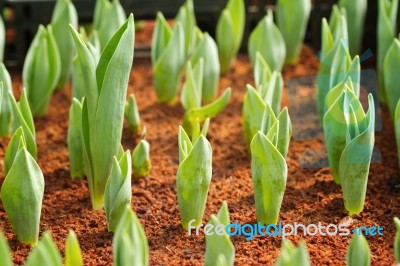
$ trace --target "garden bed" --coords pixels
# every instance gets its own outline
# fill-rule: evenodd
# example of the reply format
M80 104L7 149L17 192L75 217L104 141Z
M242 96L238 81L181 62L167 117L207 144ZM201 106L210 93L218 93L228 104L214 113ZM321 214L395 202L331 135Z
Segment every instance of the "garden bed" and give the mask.
M138 215L148 237L151 265L202 265L205 248L204 236L189 236L181 227L176 196L175 176L178 165L178 150L177 137L178 127L182 121L183 111L180 105L170 106L157 103L152 83L152 75L150 59L135 59L128 91L136 96L142 121L147 129L147 139L151 145L152 172L149 176L132 184L132 207ZM110 265L112 261L112 234L108 233L104 211L92 211L86 180L70 180L66 138L68 123L68 112L71 95L69 86L64 90L55 91L48 115L35 120L38 149L38 162L45 176L45 190L40 227L41 233L48 229L59 247L62 251L69 228L74 230L80 242L85 265ZM230 103L222 113L212 120L208 136L213 148L213 174L203 223L207 222L211 214L216 213L224 199L228 204L232 222L256 224L249 155L243 138L242 123L242 103L247 83L253 83L251 66L246 55L239 55L234 68L220 79L220 91L228 86L233 88ZM346 219L347 213L344 208L340 188L333 181L328 168L316 169L300 167L299 157L309 149L323 150L323 139L299 140L294 138L291 142L288 155L288 180L279 220L285 223L301 222L307 224L321 222L326 225L330 223L338 224ZM400 203L397 199L399 187L399 175L393 128L387 110L382 109L383 130L376 133L376 146L382 155L381 161L371 165L365 207L360 216L354 217L351 229L361 226L379 225L384 228L384 237L367 237L371 249L373 265L390 265L394 263L393 244L395 231L393 217L399 215ZM239 265L272 265L280 252L281 241L279 237L255 237L249 242L241 235L232 238L236 250L235 263ZM316 237L305 237L313 265L344 265L346 252L350 237ZM285 81L291 78L316 76L318 62L314 51L304 46L298 65L285 68L283 73ZM22 264L30 249L28 245L21 244L15 238L3 208L0 203L0 225L10 243L15 264ZM126 127L123 133L123 145L125 149L133 149L140 136L133 136ZM19 72L12 75L15 92L20 90L21 78ZM0 143L0 156L4 158L4 152L9 139L2 139ZM285 89L282 105L288 105L288 97ZM3 167L0 168L0 185L4 179ZM289 101L289 112L292 117L302 114L292 114ZM301 237L289 237L296 243Z

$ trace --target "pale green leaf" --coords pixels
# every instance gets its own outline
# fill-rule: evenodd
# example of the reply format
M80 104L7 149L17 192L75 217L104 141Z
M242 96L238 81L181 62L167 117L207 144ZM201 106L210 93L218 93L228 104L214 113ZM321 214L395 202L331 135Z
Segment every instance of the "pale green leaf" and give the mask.
M65 248L65 266L82 266L83 264L81 249L76 235L73 230L69 230L69 233L66 241Z
M277 3L276 9L277 25L279 28L285 41L287 53L286 56L286 62L292 64L296 63L299 53L300 53L307 27L310 13L311 11L311 0L299 0L295 1L287 0L279 0Z
M183 228L187 230L189 221L193 219L195 220L195 225L201 223L204 213L207 196L212 174L212 149L210 144L204 136L200 135L189 152L186 158L180 163L176 177L177 195L180 215Z
M108 231L114 232L124 212L127 205L130 206L131 198L132 194L131 189L131 182L132 168L131 155L128 149L123 155L119 162L115 156L114 158L110 176L108 179L105 190L105 202L104 207L106 215L107 221Z
M263 224L276 224L278 220L280 210L286 185L287 173L287 166L284 158L276 148L264 134L259 131L254 137L250 145L252 158L251 167L257 220Z
M1 196L3 205L14 232L20 241L27 244L36 245L38 240L40 216L44 189L44 177L38 165L24 146L17 154L13 163L5 179L1 188Z
M127 206L122 216L114 235L113 240L113 261L115 266L123 266L127 265L142 266L147 266L149 263L149 255L148 244L146 236L143 228L139 220L136 215L131 208Z
M371 265L371 252L367 241L363 235L361 234L355 233L352 238L348 247L346 257L346 261L348 266L367 266Z

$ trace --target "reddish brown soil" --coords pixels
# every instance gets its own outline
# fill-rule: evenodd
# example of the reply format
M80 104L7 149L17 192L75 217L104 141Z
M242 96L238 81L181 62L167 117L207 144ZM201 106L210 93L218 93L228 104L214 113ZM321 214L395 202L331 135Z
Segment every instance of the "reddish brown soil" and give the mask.
M175 176L178 165L177 131L183 116L183 109L178 105L172 107L158 104L153 90L150 60L135 60L128 92L135 92L143 123L147 128L147 137L151 145L152 172L149 177L132 183L132 206L145 229L149 241L151 265L202 265L205 246L204 236L190 236L181 228L176 197ZM40 228L41 233L47 229L51 232L58 246L63 251L68 229L73 229L78 236L86 265L110 265L112 261L112 234L107 231L104 211L92 211L86 180L72 180L69 176L68 152L66 146L66 137L70 99L70 87L63 91L56 91L48 115L36 120L37 141L39 153L38 163L43 171L46 183ZM213 148L213 177L209 193L204 223L208 221L210 214L217 212L223 200L228 202L232 222L247 223L256 223L250 167L250 158L243 139L241 115L242 103L246 83L252 83L252 74L247 56L240 55L233 70L221 78L220 89L231 86L233 90L232 98L227 108L219 116L212 120L208 136ZM310 148L323 149L322 139L302 141L292 139L287 160L289 169L287 186L280 216L282 223L301 222L305 224L322 222L326 225L330 223L338 224L347 214L344 208L340 188L333 181L328 169L304 169L299 166L299 155ZM382 153L382 162L371 166L365 208L361 215L356 217L351 228L363 225L381 225L384 229L384 237L367 237L371 250L374 265L391 265L394 261L393 251L394 227L392 217L400 215L400 201L396 199L399 192L399 175L393 130L386 109L383 113L384 130L377 133L376 146ZM236 251L236 265L272 265L279 254L281 240L277 237L257 237L248 242L242 237L234 236L233 241ZM313 265L344 265L349 237L319 237L305 237ZM316 75L318 64L314 52L304 48L298 66L284 68L284 78ZM10 243L15 264L23 263L29 251L29 246L18 243L12 231L3 208L0 203L0 225ZM123 137L124 148L132 150L139 136L132 136L125 127ZM0 157L3 157L8 138L0 141ZM20 75L13 75L16 91L20 85ZM301 237L289 237L296 243ZM2 169L0 183L4 180ZM284 106L288 102L285 93Z

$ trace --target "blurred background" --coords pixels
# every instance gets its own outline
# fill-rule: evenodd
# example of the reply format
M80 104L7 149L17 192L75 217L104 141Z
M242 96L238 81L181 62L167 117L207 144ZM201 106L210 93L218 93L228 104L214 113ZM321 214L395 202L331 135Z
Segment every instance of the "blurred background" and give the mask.
M30 43L36 32L40 24L47 24L50 22L53 9L55 4L55 0L0 0L0 11L3 17L6 29L5 65L10 68L21 68ZM167 18L173 18L176 14L179 8L184 2L184 0L119 0L127 13L133 13L135 17L135 22L141 21L154 20L157 11L161 11ZM209 32L213 37L215 30L218 18L228 0L194 0L197 23L202 30ZM324 17L329 17L332 6L338 1L332 0L314 0L305 41L309 45L318 51L320 46L320 37L321 19ZM247 18L243 42L242 43L242 49L246 49L247 38L251 31L257 23L266 13L266 9L274 9L275 0L245 0L246 4L246 8ZM377 0L369 0L363 42L363 51L370 49L375 53L376 43ZM79 24L89 27L93 17L93 13L95 4L95 0L72 0L78 12L79 20ZM151 39L147 45L138 45L134 48L140 52L134 56L149 56L150 46Z

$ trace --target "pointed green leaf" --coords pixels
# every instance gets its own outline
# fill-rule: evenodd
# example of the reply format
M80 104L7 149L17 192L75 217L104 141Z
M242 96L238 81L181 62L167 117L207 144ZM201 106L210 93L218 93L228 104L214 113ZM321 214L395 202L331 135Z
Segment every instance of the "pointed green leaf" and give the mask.
M70 173L72 178L79 178L85 176L85 169L83 156L84 156L83 146L82 125L82 104L74 97L69 111L69 123L67 137L68 150L69 154L70 168Z
M195 221L194 225L201 223L204 213L207 196L212 174L212 149L210 144L204 136L201 135L195 142L187 157L180 163L176 177L177 193L179 209L182 225L185 230L187 230L189 221L194 219Z
M285 41L287 53L286 56L286 61L291 64L297 63L296 62L302 46L311 10L311 0L301 0L297 1L285 0L278 0L276 8L277 25L279 28Z
M132 154L133 174L135 178L137 178L149 175L151 167L150 154L150 144L145 140L143 138L135 148Z
M66 241L65 248L65 266L82 266L83 264L81 249L76 235L73 230L69 230L69 233Z
M5 179L1 188L1 196L3 205L14 232L19 240L24 243L36 245L38 240L40 216L44 189L44 177L38 165L24 146L17 154L13 163Z
M367 266L371 265L371 258L370 249L367 241L365 238L362 234L355 233L352 238L348 247L346 258L347 265L350 266Z
M286 53L285 43L281 33L273 21L273 17L271 9L269 10L267 15L260 21L256 27L251 33L249 38L248 47L248 51L251 63L254 67L256 58L256 53L260 52L263 57L272 70L281 71L282 68L285 61Z
M264 134L259 131L254 137L250 145L251 151L252 161L251 165L254 194L256 209L257 220L263 224L276 224L279 217L279 213L286 185L287 173L287 166L284 158L276 148Z
M62 259L59 251L54 241L49 232L45 232L42 237L37 247L31 251L26 261L26 266L48 265L57 266L62 266Z
M124 154L119 162L115 156L112 167L111 174L107 182L105 190L105 202L104 207L106 214L108 230L114 233L127 205L130 206L131 198L132 194L131 189L131 182L132 168L131 155L128 149Z
M143 228L139 220L136 215L131 208L127 206L119 223L114 235L113 242L113 261L115 266L135 265L146 266L149 264L149 257L148 244L146 236Z
M206 235L206 247L205 260L204 265L208 266L212 266L216 265L221 258L222 255L225 265L233 265L234 261L235 253L235 249L233 244L230 239L230 236L226 233L225 228L229 223L229 213L226 202L224 202L220 209L217 216L212 215L208 224L214 225L212 235Z

